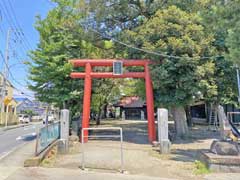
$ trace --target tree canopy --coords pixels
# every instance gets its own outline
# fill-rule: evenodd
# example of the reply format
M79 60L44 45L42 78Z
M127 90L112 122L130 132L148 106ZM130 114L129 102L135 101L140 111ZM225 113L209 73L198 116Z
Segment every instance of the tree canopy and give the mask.
M239 29L240 25L239 16L240 0L227 1L207 0L178 1L150 0L143 1L139 0L73 0L69 1L59 0L53 0L56 4L45 19L37 18L36 27L40 35L40 41L37 48L30 53L33 61L30 65L30 78L33 82L30 86L40 100L54 104L60 107L67 107L76 110L81 108L83 87L83 81L70 79L69 74L73 70L68 60L74 58L146 58L151 59L154 63L151 67L152 76L154 88L155 106L170 107L175 111L175 122L180 122L179 126L185 128L177 128L181 135L187 133L184 111L185 107L200 99L216 104L223 103L236 103L237 97L236 89L235 64L239 64ZM103 110L108 102L113 102L122 91L128 94L137 93L144 98L143 81L122 81L107 79L93 81L93 90L92 109L98 113ZM129 89L124 86L134 87ZM78 71L83 70L79 67Z

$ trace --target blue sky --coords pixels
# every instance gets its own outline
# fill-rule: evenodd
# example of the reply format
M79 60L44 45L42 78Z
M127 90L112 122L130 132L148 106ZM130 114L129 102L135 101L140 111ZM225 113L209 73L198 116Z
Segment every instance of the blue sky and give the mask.
M39 40L39 36L37 31L35 30L34 26L37 14L44 18L47 14L50 9L54 7L54 4L51 3L50 0L0 0L0 62L0 70L2 73L4 62L1 55L5 55L6 40L7 32L9 28L11 29L10 34L9 60L9 68L11 72L11 76L9 73L9 80L16 88L15 95L18 95L24 93L25 96L33 96L33 92L27 89L27 75L28 71L27 66L23 64L24 61L28 61L30 60L27 55L27 51L35 48Z

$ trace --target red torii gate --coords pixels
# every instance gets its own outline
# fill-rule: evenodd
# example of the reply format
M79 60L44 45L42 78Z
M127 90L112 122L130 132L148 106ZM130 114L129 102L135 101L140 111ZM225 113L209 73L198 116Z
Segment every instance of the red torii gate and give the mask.
M150 60L129 60L101 59L76 59L68 61L75 67L85 67L85 73L79 72L72 72L70 75L71 78L85 78L84 87L83 112L82 123L82 128L88 128L89 126L90 108L91 96L92 78L145 78L146 96L147 111L148 127L148 137L150 143L156 140L155 122L154 113L154 105L153 96L152 83L150 74L148 66L151 63ZM121 61L124 66L140 66L144 67L144 72L127 72L120 75L116 75L111 72L93 72L91 67L101 66L112 67L114 62ZM88 131L84 131L84 136L87 137L88 135Z

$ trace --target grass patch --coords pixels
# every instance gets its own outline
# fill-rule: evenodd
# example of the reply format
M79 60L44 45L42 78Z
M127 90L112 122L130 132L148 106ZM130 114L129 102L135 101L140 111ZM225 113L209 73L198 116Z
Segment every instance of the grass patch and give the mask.
M195 161L194 165L195 163L195 168L194 172L196 175L207 174L211 173L211 172L204 163L203 163L199 161Z
M170 154L162 154L161 155L160 150L156 149L152 150L149 150L147 151L149 155L155 158L157 158L163 160L169 160L170 158Z

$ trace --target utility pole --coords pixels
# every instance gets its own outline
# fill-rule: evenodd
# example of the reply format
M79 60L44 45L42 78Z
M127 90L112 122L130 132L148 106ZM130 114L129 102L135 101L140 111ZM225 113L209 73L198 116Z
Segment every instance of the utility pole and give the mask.
M9 28L7 34L6 44L5 55L4 64L3 77L3 81L1 95L2 99L0 100L2 100L1 105L1 112L2 116L1 118L2 120L3 116L5 109L4 99L5 99L7 88L7 82L9 71L8 67L9 55L9 44L10 40L11 28ZM8 112L7 112L6 111L5 122L5 127L7 127L8 119ZM7 110L8 111L8 108Z

